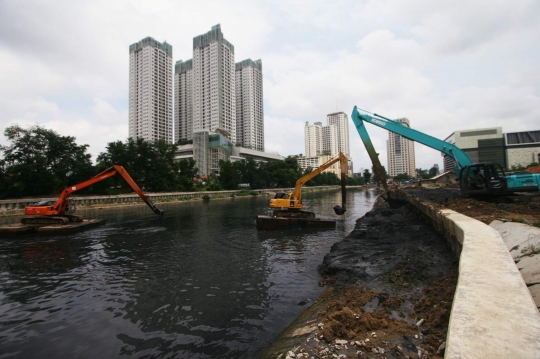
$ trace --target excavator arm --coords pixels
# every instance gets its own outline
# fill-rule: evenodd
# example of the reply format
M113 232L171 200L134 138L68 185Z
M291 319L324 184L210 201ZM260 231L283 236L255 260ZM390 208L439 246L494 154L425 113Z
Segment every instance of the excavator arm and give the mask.
M339 161L340 162L341 174L342 198L342 207L345 208L345 196L346 198L345 186L346 176L347 160L346 156L341 152L338 156L333 158L329 160L313 171L297 180L293 194L292 199L301 204L302 194L301 190L304 184L321 173L328 168L334 164Z
M306 208L302 203L302 186L311 179L323 172L323 171L339 161L341 169L341 181L342 207L338 205L334 207L335 214L341 215L345 213L346 209L346 188L345 190L346 180L347 158L342 152L336 157L332 158L313 171L297 180L294 191L290 194L282 193L278 193L275 198L270 200L270 208L281 208L279 210L274 211L274 216L283 217L315 218L315 214L311 212L305 212L301 211Z
M152 210L156 214L162 217L164 213L163 211L158 209L141 190L122 166L117 165L113 165L90 179L75 185L67 187L63 190L55 204L51 206L27 206L25 209L25 215L57 216L66 214L66 209L68 206L68 200L70 195L75 192L116 175L118 172L131 187Z
M469 156L463 151L456 146L448 142L433 137L411 128L404 126L400 122L392 120L377 114L369 114L364 109L362 115L355 106L352 113L352 119L364 143L372 161L374 160L373 155L377 156L364 125L364 121L385 129L391 132L398 134L403 137L422 144L437 150L449 156L454 160L456 175L459 176L463 167L473 164ZM371 151L368 147L368 142L371 147ZM377 157L376 160L380 163ZM375 170L375 163L373 161Z

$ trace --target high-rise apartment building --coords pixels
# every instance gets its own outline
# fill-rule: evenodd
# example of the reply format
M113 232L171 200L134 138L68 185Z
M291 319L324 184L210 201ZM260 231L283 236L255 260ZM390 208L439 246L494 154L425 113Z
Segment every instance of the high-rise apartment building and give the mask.
M174 104L175 124L174 128L175 142L182 140L193 140L193 104L192 87L193 83L192 79L193 75L193 63L191 59L186 61L177 61L175 65L174 86Z
M148 141L153 142L161 139L172 144L173 138L173 121L172 46L165 42L161 43L149 37L140 41L131 45L129 49L130 55L129 92L129 137L136 138L142 138Z
M313 157L318 156L322 154L322 122L315 122L313 126L306 122L305 127L305 147L306 157Z
M336 156L339 152L339 139L338 130L337 126L334 125L322 126L322 155Z
M327 122L328 126L333 125L337 127L337 133L338 149L336 154L340 152L344 153L348 157L350 157L349 133L348 120L348 116L343 112L339 112L335 113L327 114Z
M412 177L416 177L415 157L414 146L414 141L409 140L399 135L389 131L389 138L387 142L388 164L388 174L392 177L405 173ZM401 118L396 120L405 126L410 128L410 121L406 118Z
M235 71L234 46L225 39L218 23L208 33L197 36L193 39L192 79L193 113L193 132L204 130L215 132L219 128L232 143L236 143L236 122Z
M236 76L235 80L236 88L236 145L249 149L253 149L264 152L264 116L263 107L262 64L261 60L252 61L251 59L247 59L236 64Z

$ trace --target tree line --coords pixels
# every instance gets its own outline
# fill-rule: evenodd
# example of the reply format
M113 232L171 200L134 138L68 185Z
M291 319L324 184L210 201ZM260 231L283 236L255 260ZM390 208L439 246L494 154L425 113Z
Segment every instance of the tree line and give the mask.
M62 136L54 131L37 126L24 128L16 124L5 129L4 134L11 143L0 147L0 199L25 197L56 196L66 187L85 181L115 164L123 166L138 185L147 192L165 192L205 190L227 190L240 189L242 183L252 189L293 187L298 179L312 171L311 167L303 171L294 156L289 156L284 161L257 162L250 158L239 162L220 161L220 176L211 175L204 178L200 178L194 159L175 160L174 155L178 144L169 144L162 140L151 143L140 138L108 143L104 152L100 153L95 164L92 163L91 155L87 152L89 145L78 145L73 136ZM115 176L77 192L83 194L101 194L105 195L127 193L132 191L120 176ZM305 186L340 185L340 179L336 174L324 172L309 181ZM364 178L347 178L347 185L365 184Z
M62 136L54 131L37 126L22 128L16 124L5 129L4 134L11 143L7 146L0 146L0 151L3 155L0 161L0 198L13 198L47 196L57 196L64 188L87 180L116 163L123 166L138 185L146 191L158 192L171 191L192 191L195 187L193 178L197 176L194 159L174 160L174 153L177 145L159 141L152 143L140 139L112 142L107 145L105 152L100 153L94 166L91 160L91 155L87 153L88 145L78 145L73 136ZM82 190L83 194L119 194L133 191L120 176L115 176Z

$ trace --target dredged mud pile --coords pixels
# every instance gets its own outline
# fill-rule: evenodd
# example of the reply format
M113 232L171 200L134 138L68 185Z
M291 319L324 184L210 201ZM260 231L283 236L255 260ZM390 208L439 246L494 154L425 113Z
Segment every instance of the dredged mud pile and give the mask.
M303 323L308 323L312 328L307 335L298 336L295 345L287 351L275 352L268 357L297 358L443 358L444 346L451 307L457 279L457 259L441 236L424 223L421 215L409 204L396 209L387 208L379 202L373 210L357 221L356 228L348 237L334 245L320 267L325 283L333 287L316 306L313 314L303 317Z

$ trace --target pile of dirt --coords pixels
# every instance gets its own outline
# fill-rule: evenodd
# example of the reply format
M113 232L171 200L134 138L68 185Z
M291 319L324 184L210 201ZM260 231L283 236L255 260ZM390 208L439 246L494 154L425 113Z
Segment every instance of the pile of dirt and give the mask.
M409 203L399 208L390 208L381 200L374 209L358 220L354 231L345 239L335 244L326 256L319 270L333 289L318 305L313 315L303 320L303 324L310 322L310 329L298 337L294 346L285 351L275 351L268 357L283 358L402 358L407 356L411 358L443 358L444 348L450 311L457 280L457 259L447 246L445 240L425 223L422 216Z
M488 224L497 219L505 221L514 221L526 223L533 223L540 222L540 195L537 193L520 193L505 195L490 195L474 197L465 197L461 195L458 188L432 188L411 187L400 189L411 194L422 202L428 202L433 206L440 209L445 208L450 209L481 221Z

